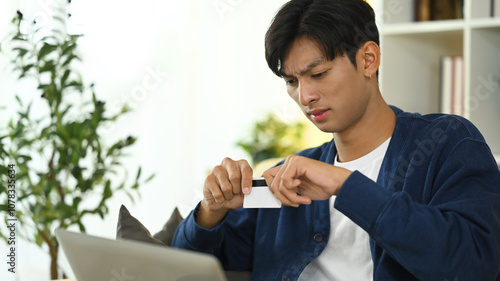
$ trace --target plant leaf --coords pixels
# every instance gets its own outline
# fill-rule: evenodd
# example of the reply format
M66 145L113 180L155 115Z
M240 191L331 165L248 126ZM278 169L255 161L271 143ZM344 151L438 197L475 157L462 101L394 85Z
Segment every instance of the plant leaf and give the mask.
M152 174L143 182L146 183L150 181L154 178L155 178L156 174Z
M39 61L43 59L46 56L58 48L56 47L58 46L50 44L45 42L39 51L38 55L38 59Z
M20 47L15 47L17 48L13 48L13 51L18 51L18 55L19 57L23 57L27 54L28 50Z
M61 79L61 87L64 88L66 80L67 80L71 72L71 70L70 69L66 69Z
M137 181L140 177L142 171L142 167L139 167L138 170L136 177L136 179Z

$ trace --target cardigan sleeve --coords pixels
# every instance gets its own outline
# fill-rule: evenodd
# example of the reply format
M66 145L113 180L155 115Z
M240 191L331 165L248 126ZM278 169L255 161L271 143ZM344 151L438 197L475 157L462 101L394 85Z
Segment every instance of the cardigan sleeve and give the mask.
M204 228L198 225L195 220L200 204L198 204L194 210L182 221L178 227L174 236L172 245L173 247L208 253L214 255L221 261L222 265L225 270L243 271L252 271L253 248L252 247L255 224L255 210L241 209L231 210L220 224L211 229Z
M335 207L368 232L374 243L405 269L420 280L500 280L500 173L488 147L484 142L471 139L462 139L444 160L432 160L424 166L421 161L407 169L414 175L406 179L401 190L394 192L370 180L358 172L354 172L343 185L335 202Z

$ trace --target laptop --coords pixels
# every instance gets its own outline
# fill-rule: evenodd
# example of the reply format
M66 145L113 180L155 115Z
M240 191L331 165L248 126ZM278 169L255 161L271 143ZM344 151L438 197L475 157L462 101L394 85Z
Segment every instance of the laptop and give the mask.
M78 281L227 281L219 261L212 255L168 247L164 247L142 242L127 240L113 240L70 231L63 229L55 229L56 236Z

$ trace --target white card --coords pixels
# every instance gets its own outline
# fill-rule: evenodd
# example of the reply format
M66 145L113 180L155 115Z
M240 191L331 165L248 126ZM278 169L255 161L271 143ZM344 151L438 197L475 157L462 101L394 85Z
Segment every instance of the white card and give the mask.
M268 186L253 186L250 194L244 196L243 208L281 208L282 205L280 201L273 195ZM262 182L261 178L258 178L252 182Z

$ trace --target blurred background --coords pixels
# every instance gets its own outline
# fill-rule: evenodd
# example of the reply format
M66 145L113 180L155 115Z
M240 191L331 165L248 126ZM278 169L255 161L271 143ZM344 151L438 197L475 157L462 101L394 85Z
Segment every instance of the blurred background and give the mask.
M176 206L184 217L200 200L203 183L207 173L225 157L249 159L249 155L235 144L249 137L254 123L271 112L285 122L306 121L299 109L287 95L283 80L278 78L268 69L264 56L264 35L275 13L286 0L161 0L121 1L73 0L69 7L71 15L68 24L69 32L85 34L79 41L82 62L79 66L85 83L93 83L98 99L105 101L109 111L118 111L125 102L133 110L104 131L106 141L112 142L132 134L139 140L127 150L129 156L124 161L125 165L135 171L141 165L145 175L156 174L154 179L140 188L140 197L133 202L123 194L112 197L109 214L102 220L97 217L85 221L87 233L114 239L119 208L121 203L153 233L160 230ZM0 126L4 126L17 110L16 94L30 100L41 95L30 82L18 79L8 66L9 59L4 54L0 55ZM11 20L19 9L29 21L36 19L40 25L49 20L55 7L67 0L1 0L0 5L0 40L4 40L13 29ZM17 272L15 277L1 266L0 280L48 280L49 258L46 252L27 242L19 241ZM332 138L309 126L306 129L308 146L320 144ZM72 278L63 254L59 261ZM7 245L2 243L2 255L7 252Z

